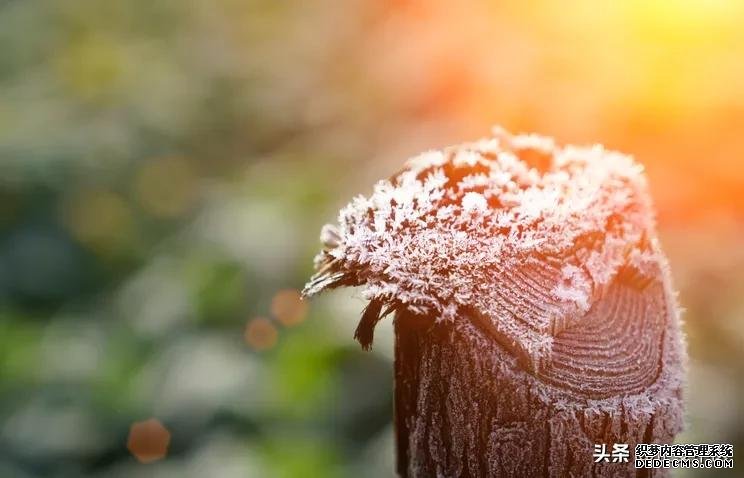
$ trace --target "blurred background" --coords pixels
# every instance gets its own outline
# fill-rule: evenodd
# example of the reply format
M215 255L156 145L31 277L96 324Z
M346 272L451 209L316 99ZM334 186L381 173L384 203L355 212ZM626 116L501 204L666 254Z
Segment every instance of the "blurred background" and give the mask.
M683 303L690 354L688 428L679 442L731 443L744 448L744 25L744 2L721 0L525 1L364 0L293 2L270 0L1 1L0 13L0 477L201 477L392 476L392 341L389 320L379 326L374 351L365 354L351 338L364 302L349 289L299 303L297 293L311 273L319 230L355 194L370 191L373 181L391 174L410 154L486 135L493 124L555 136L560 142L599 143L634 154L646 166L658 212L659 228Z

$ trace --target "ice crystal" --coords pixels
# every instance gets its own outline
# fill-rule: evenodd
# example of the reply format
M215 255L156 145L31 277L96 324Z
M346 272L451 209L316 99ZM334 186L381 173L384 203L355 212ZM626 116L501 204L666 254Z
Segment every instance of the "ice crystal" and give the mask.
M647 244L646 233L654 227L642 168L631 157L599 147L558 146L552 139L536 135L512 135L496 127L493 137L424 153L408 160L404 168L388 180L377 182L371 195L356 197L340 211L337 226L325 226L320 236L325 247L316 258L317 273L306 286L305 295L313 295L324 289L345 285L362 285L366 298L393 309L402 307L439 320L455 320L464 306L484 317L532 363L550 344L552 335L579 312L585 311L628 260L636 261L641 269ZM540 302L538 314L530 304L512 304L510 314L500 308L500 297L513 287L531 289L517 295Z

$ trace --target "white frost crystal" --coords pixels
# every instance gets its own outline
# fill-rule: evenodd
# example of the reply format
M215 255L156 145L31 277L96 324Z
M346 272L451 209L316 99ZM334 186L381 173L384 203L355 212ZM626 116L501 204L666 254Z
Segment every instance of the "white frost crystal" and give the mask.
M512 135L496 128L493 137L425 153L410 159L403 170L387 180L377 182L370 197L359 196L340 211L337 227L325 226L322 235L325 248L316 259L317 272L304 291L310 296L324 289L344 285L364 285L365 296L390 308L405 307L441 320L457 320L459 310L466 307L486 319L534 367L551 345L551 337L584 312L628 260L643 262L647 234L654 226L642 168L631 157L599 147L557 146L552 139L534 135ZM513 296L532 297L538 304L503 304L504 291L529 284L530 290Z
M485 198L482 194L475 192L469 192L464 195L462 201L462 206L463 210L468 212L473 211L484 211L488 208L488 204Z

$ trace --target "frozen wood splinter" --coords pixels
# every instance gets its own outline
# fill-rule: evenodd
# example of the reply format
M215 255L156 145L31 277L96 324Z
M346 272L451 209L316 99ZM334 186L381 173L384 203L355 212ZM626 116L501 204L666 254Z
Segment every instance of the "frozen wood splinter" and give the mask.
M496 128L494 137L422 154L409 160L401 172L376 184L370 197L359 196L340 212L338 226L325 226L320 234L324 247L316 259L317 273L307 285L305 295L340 286L361 286L369 302L355 335L365 349L371 346L375 324L390 312L395 312L395 418L398 474L404 477L652 476L648 471L633 468L633 451L636 443L670 443L683 426L682 391L685 353L676 303L665 258L658 245L651 205L642 168L629 157L600 147L558 146L550 139L534 135L513 135ZM615 444L628 445L628 462L595 461L594 447L605 443L609 454Z

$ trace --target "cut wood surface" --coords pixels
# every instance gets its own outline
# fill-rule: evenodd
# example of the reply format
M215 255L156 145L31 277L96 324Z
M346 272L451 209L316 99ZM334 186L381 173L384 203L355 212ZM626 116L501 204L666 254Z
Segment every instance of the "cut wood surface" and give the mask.
M670 443L683 426L682 391L685 355L676 302L670 282L668 266L658 243L643 169L628 156L595 147L556 146L552 140L534 135L512 135L498 128L490 138L412 157L401 172L376 185L371 197L357 196L340 214L338 226L324 226L321 236L324 248L315 261L318 272L306 286L306 296L337 286L361 286L369 301L355 335L364 348L371 347L375 324L388 314L395 313L395 417L398 474L405 477L560 476L663 476L663 470L635 470L632 451L637 443ZM628 444L629 462L595 462L594 445Z

